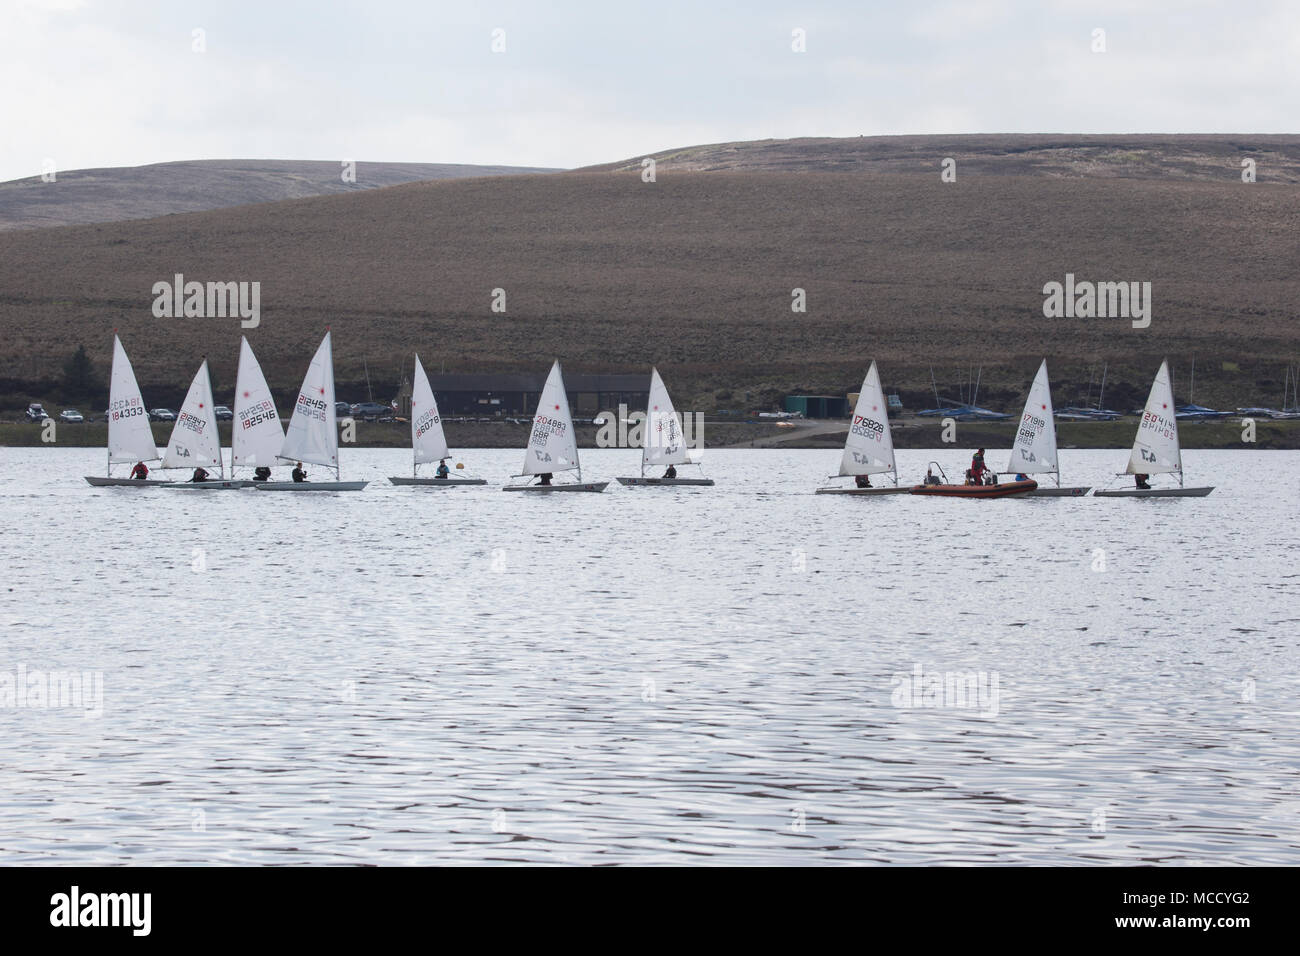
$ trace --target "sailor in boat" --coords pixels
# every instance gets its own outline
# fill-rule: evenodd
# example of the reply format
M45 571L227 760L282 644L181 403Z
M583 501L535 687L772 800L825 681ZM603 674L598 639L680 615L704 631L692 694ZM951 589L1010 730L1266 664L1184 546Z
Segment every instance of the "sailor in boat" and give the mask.
M205 482L208 480L209 474L203 467L196 467L192 476L189 480L191 482Z
M441 479L449 479L450 471L446 464L446 460L442 459L436 471L436 478Z
M1017 473L1015 477L1015 481L1019 482L1028 480L1028 476L1023 473Z
M142 461L137 461L129 477L134 480L146 480L148 475L149 471Z
M674 464L669 464L664 474L663 478L668 479L675 479L678 475Z
M984 484L988 483L985 477L987 470L984 460L984 449L981 448L973 455L970 470L970 474L973 479L972 484Z
M856 487L861 488L872 488L868 475L857 475L855 478Z
M295 467L291 475L293 482L300 483L307 481L307 475L302 466L302 462L297 462Z
M965 473L965 485L973 485L977 484L972 469L967 469Z
M937 485L941 483L941 481L938 477L933 475L931 468L927 468L927 473L924 480L924 485Z
M1134 474L1135 485L1137 489L1148 490L1152 487L1148 484L1149 475L1144 473Z
M266 466L259 466L254 471L253 480L261 482L268 481L271 476L271 469Z
M553 473L543 473L539 475L539 485L549 486L552 483Z

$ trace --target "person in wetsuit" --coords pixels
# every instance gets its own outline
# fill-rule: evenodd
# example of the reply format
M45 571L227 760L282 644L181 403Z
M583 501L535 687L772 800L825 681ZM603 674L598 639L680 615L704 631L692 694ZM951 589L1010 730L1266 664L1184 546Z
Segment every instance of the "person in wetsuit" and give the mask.
M971 464L970 473L973 479L973 484L981 485L989 483L986 478L987 470L984 459L984 449L981 448L973 455Z
M301 462L297 462L291 476L294 483L301 483L307 481L307 476L304 470Z
M149 471L142 461L137 461L129 477L134 480L146 480L148 475Z
M670 464L667 468L663 477L666 479L675 479L677 476L675 465Z
M196 467L192 476L189 480L191 482L205 482L208 480L209 474L206 470L201 467Z
M857 488L872 488L868 475L857 475L855 478L855 484Z
M542 485L547 486L551 485L553 474L551 473L543 473L539 475L539 484Z
M1148 490L1152 487L1148 484L1149 474L1139 473L1134 475L1136 489Z
M436 478L441 479L445 479L449 478L450 472L445 459L440 461L439 465L436 471Z
M253 481L264 482L269 480L271 476L271 469L265 466L261 466L254 469Z

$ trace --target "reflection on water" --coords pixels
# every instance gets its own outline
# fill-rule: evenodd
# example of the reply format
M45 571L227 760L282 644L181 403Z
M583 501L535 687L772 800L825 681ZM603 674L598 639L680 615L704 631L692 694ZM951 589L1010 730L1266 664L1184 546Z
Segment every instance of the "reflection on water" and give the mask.
M1220 485L1209 499L959 501L811 496L839 452L715 451L706 458L714 489L610 488L604 495L526 496L496 490L523 458L519 450L466 452L466 466L493 484L453 490L393 489L381 476L409 472L409 452L344 450L344 477L376 480L361 494L316 496L91 489L79 477L103 468L96 450L3 449L0 704L19 671L101 673L104 715L37 704L1 707L0 861L189 863L686 862L773 863L1300 863L1297 650L1297 453L1188 452L1189 479ZM1124 452L1067 452L1067 481L1105 483ZM638 473L636 452L587 451L583 463L593 479ZM962 467L959 452L899 452L903 474L913 478L933 456Z

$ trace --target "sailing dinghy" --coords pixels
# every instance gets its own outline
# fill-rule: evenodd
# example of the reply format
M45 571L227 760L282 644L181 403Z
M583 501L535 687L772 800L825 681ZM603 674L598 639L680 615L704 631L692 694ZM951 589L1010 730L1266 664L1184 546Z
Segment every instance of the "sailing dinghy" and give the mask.
M1143 475L1173 474L1177 476L1179 487L1157 488L1099 489L1093 493L1097 497L1201 497L1210 495L1214 486L1185 488L1174 400L1167 361L1162 362L1152 386L1136 436L1126 471L1122 475Z
M148 417L132 367L118 336L115 333L110 388L110 403L108 413L107 464L106 476L85 476L86 482L95 487L111 486L145 488L171 484L166 480L140 480L111 476L112 465L118 463L155 462L160 458Z
M358 491L367 486L365 481L346 482L339 480L338 446L331 336L327 331L314 357L302 384L288 429L277 457L284 463L306 462L333 469L336 480L332 482L294 481L254 482L254 488L263 491L327 492Z
M162 461L162 468L211 469L218 473L218 477L199 482L179 480L169 484L168 488L184 490L220 490L239 489L242 482L226 480L207 361L205 357L193 381L173 427L172 433Z
M617 477L618 482L626 486L714 486L714 480L702 476L691 478L669 477L647 477L645 473L647 466L675 466L681 464L699 464L699 453L694 454L687 448L681 424L664 384L656 368L652 368L647 414L644 426L641 472L640 477Z
M841 487L831 486L816 488L816 494L878 495L907 494L910 487L898 485L895 457L887 411L887 404L874 359L864 379L841 459L838 477L892 474L894 484L880 487Z
M451 457L434 395L425 370L417 354L415 358L415 379L412 392L411 411L411 430L413 454L413 475L409 477L388 477L393 485L408 485L430 487L485 485L486 479L441 477L418 477L418 466L436 461L441 462Z
M242 336L232 422L232 479L237 467L256 468L263 467L272 468L280 463L277 456L284 443L284 432L274 400L259 364L246 337Z
M529 484L503 486L504 491L547 492L602 492L609 482L583 482L570 409L562 378L560 363L556 360L546 381L533 422L522 473L516 477L536 477L564 471L577 471L577 481L559 484Z
M1054 487L1040 486L1028 493L1032 496L1052 497L1081 496L1088 494L1091 486L1060 486L1059 462L1053 410L1046 363L1044 358L1031 387L1019 424L1017 433L1005 474L1052 474L1056 483Z

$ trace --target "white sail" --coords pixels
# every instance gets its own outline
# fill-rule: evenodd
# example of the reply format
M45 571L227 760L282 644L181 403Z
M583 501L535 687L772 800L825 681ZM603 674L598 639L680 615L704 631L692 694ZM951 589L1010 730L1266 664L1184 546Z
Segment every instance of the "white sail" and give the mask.
M327 332L313 359L300 390L286 435L278 457L286 462L309 462L333 468L338 468L338 437L335 407L335 391L330 333Z
M545 384L533 422L522 474L529 475L574 470L580 468L570 408L563 383L560 363L556 360Z
M1013 474L1055 473L1059 471L1054 415L1046 363L1044 358L1031 387L1021 418L1006 472Z
M241 342L232 427L232 466L269 467L277 464L277 458L284 441L284 433L274 401L261 369L246 338L241 336Z
M115 334L110 389L110 403L108 413L108 443L109 463L152 461L159 459L158 449L149 424L149 420L132 367L119 338Z
M652 368L646 420L644 426L643 453L643 467L651 465L674 465L694 461L689 455L681 425L665 386L656 369Z
M1167 361L1163 361L1153 383L1131 453L1126 473L1137 474L1182 473L1181 456L1174 402Z
M224 474L224 469L214 408L208 365L205 358L193 381L177 417L162 462L163 468L214 468Z
M441 460L451 457L434 395L425 370L417 355L415 361L415 380L413 386L411 406L411 432L415 465Z
M874 360L863 382L840 464L839 475L866 475L896 471L894 451L887 412L887 404Z

